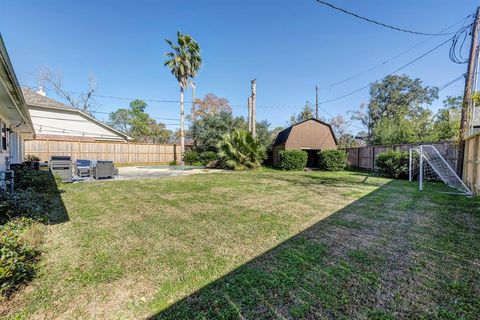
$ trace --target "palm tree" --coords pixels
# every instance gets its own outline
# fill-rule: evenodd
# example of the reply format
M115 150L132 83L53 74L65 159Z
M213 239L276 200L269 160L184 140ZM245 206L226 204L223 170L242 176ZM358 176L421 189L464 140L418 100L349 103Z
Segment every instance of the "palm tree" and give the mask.
M184 90L188 85L188 80L194 78L197 74L200 68L202 62L200 54L200 45L190 36L177 31L177 43L170 41L172 40L164 39L173 51L165 53L166 60L165 58L164 66L168 67L179 83L180 85L180 127L181 153L180 164L184 165L183 156L185 149L184 117Z

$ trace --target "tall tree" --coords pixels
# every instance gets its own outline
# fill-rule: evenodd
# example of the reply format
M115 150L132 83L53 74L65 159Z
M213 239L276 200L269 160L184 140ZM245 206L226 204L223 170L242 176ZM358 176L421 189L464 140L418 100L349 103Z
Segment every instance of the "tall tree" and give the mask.
M306 101L305 105L301 112L298 114L293 114L290 119L290 124L292 125L309 119L314 118L315 113L311 103L308 101Z
M191 120L195 121L195 120L206 115L214 115L218 114L223 111L232 112L232 109L227 99L219 97L212 93L207 93L203 99L196 99L192 108L190 116Z
M94 94L96 91L96 82L93 74L90 75L88 81L88 86L86 91L74 94L66 90L64 86L64 78L62 70L52 71L49 67L45 67L38 70L37 75L37 80L40 85L44 87L50 87L54 92L68 103L72 107L90 115L93 116L92 111L96 104L94 98Z
M194 141L195 147L198 151L217 151L217 146L223 135L235 129L242 129L246 130L247 125L244 119L240 117L235 118L231 112L221 111L218 115L208 114L193 121L190 127L190 132L191 136Z
M436 115L435 114L433 129L432 140L453 140L458 141L459 137L460 127L460 117L463 99L463 96L448 96L443 102L443 108L439 109Z
M371 85L370 90L370 99L367 112L363 108L353 113L352 119L361 121L365 125L366 125L371 133L371 138L372 143L377 144L411 142L419 142L427 140L431 135L432 128L431 119L431 112L428 107L434 100L438 98L438 88L434 87L424 86L420 79L412 79L405 75L392 75L386 77L382 80Z
M113 127L127 134L139 142L154 143L165 143L169 141L172 134L171 130L167 130L165 124L158 122L151 118L149 114L144 111L147 105L143 100L136 99L131 102L128 109L122 108L115 111L109 114L109 119L108 124Z
M354 140L352 135L348 132L350 124L344 117L343 115L338 115L333 117L329 120L330 126L331 126L340 147L348 147L353 141Z
M180 121L181 139L180 137L181 145L181 155L184 155L185 147L184 120L184 90L188 85L188 81L196 76L200 68L202 61L200 53L200 45L190 36L177 31L177 43L167 39L165 40L170 47L172 51L165 53L166 60L165 58L164 66L168 67L179 83L180 87ZM183 164L183 157L181 156L180 164Z

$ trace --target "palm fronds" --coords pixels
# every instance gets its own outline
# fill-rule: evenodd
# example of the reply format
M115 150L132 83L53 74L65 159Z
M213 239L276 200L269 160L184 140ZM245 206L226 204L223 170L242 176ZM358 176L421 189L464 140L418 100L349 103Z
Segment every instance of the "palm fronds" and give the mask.
M177 31L177 44L168 39L164 39L170 47L172 51L164 53L165 58L164 65L169 68L182 87L187 87L189 79L193 78L197 75L202 63L199 44L190 36Z
M235 170L245 170L254 169L260 167L262 161L265 157L266 152L264 147L259 143L258 139L256 139L247 131L238 129L224 135L218 146L218 154L220 161L220 165L223 167Z

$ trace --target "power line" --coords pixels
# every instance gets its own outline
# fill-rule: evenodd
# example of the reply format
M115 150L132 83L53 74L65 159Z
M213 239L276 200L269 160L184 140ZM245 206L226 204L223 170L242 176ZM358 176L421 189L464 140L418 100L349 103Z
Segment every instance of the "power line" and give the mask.
M388 24L371 19L360 15L349 11L345 9L338 7L332 4L325 1L319 0L315 0L316 2L320 4L325 5L333 9L344 13L365 21L387 28L402 32L419 35L430 36L434 36L449 35L454 33L429 33L410 30L398 27Z
M132 101L136 99L138 99L142 100L146 102L170 103L179 103L182 101L176 100L172 100L150 99L144 99L128 97L115 96L107 95L92 94L93 97L106 98L110 99L123 100L128 100ZM64 91L69 93L72 94L80 95L83 93L74 91L64 90ZM29 85L23 84L21 85L32 89L36 89L37 87ZM44 88L44 90L51 91L55 92L55 90L50 88ZM192 103L192 101L184 101L185 105L186 104Z
M453 37L450 38L431 49L421 55L413 60L403 65L392 72L391 72L382 78L389 76L390 76L407 67L419 60L438 49L453 39ZM320 104L323 104L333 102L344 98L354 94L363 90L380 81L381 80L377 80L373 82L347 93L335 98L327 100L320 102Z
M467 73L465 73L461 75L445 84L440 87L438 91L441 91L453 84L460 80L465 78L466 74Z
M154 117L150 116L150 118L151 118L159 120L167 120L180 121L180 119L176 118L168 118L158 117ZM102 114L109 115L111 112L94 111L93 111L89 111L92 113L98 114Z
M392 57L376 65L358 73L328 85L320 88L322 89L328 89L341 84L365 74L382 66L402 56L415 49L434 38L436 36L432 36L422 41L400 53L399 53ZM453 24L441 30L440 33L450 29L463 21L464 25L467 19L475 15L472 13L463 18L459 20ZM455 32L458 32L464 29L464 26L463 27Z

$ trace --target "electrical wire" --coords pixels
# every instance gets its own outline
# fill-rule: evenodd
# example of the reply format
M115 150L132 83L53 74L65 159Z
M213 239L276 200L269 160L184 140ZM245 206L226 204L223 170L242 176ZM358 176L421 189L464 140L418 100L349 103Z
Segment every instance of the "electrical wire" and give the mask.
M460 80L465 78L466 74L467 73L465 73L461 75L445 84L439 87L439 92L443 90L453 84Z
M382 79L385 77L390 76L400 71L433 52L441 47L453 39L453 37L450 38L431 49L424 53L418 57L412 60L386 75ZM335 98L319 102L319 104L324 104L336 101L352 95L363 90L380 81L382 80L380 79L361 87L357 89L342 95Z
M325 1L319 0L315 0L316 2L320 4L325 5L335 10L342 12L346 14L357 18L383 27L402 32L419 35L429 36L433 36L450 35L454 33L429 33L410 30L398 27L388 24L371 19L360 15L334 5Z
M336 86L344 83L348 81L356 78L376 69L387 64L400 57L410 52L415 49L434 38L436 36L432 36L424 40L394 56L372 67L336 82L319 88L322 89L329 89ZM463 26L458 30L454 33L457 33L464 28L465 23L469 18L474 16L476 14L472 13L459 20L453 24L445 28L440 31L441 32L448 30L462 22L463 22Z
M450 60L455 63L458 64L464 64L468 62L468 58L463 57L463 48L469 33L469 29L474 25L470 24L456 32L452 40L452 44L450 48L449 55ZM457 45L460 43L460 46Z

